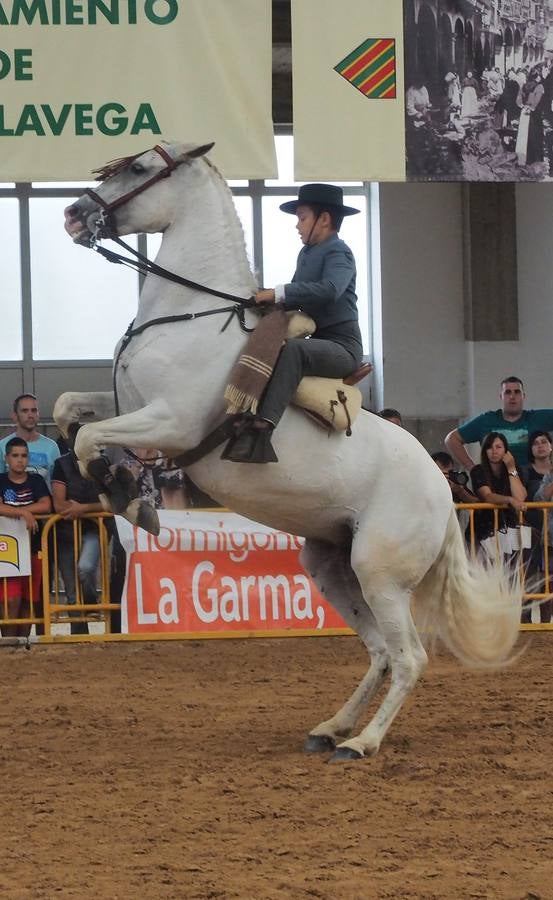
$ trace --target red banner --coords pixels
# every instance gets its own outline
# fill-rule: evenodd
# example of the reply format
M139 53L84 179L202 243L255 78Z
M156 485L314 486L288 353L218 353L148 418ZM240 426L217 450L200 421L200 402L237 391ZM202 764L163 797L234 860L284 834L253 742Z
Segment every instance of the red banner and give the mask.
M231 513L194 511L160 511L161 531L155 538L117 518L120 537L129 555L123 615L127 633L178 633L200 635L251 633L327 632L346 629L344 622L320 594L298 561L303 539L272 530Z

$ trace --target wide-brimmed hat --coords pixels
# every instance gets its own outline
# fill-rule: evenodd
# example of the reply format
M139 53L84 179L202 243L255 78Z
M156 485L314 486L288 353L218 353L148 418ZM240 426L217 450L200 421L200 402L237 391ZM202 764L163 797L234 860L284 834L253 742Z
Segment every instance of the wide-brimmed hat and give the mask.
M280 208L283 212L295 214L299 205L315 205L332 208L344 216L354 215L361 211L343 204L343 191L341 187L329 184L312 183L303 185L299 189L298 200L288 201L280 205Z

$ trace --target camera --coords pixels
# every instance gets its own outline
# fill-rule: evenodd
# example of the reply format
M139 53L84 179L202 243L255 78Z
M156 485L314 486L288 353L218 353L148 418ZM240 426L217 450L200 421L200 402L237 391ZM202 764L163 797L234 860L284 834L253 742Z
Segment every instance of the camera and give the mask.
M469 480L468 476L465 472L452 470L448 472L448 480L454 484L464 487L468 486L467 485Z

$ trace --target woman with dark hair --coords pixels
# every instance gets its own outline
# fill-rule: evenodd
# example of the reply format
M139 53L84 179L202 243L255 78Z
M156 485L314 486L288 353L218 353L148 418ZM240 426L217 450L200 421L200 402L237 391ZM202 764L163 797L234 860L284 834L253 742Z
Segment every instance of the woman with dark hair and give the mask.
M528 444L528 465L523 468L523 478L525 486L527 490L527 499L531 501L534 497L540 486L545 475L550 474L553 470L553 464L552 460L553 446L550 434L546 431L536 430L529 435Z
M518 512L526 509L525 501L527 493L505 436L498 432L494 431L485 436L481 446L481 462L471 470L472 488L482 502L510 507L506 509L478 511L475 515L475 525L476 539L486 554L495 558L498 538L503 554L508 556L521 549L518 527ZM494 521L497 514L497 527Z

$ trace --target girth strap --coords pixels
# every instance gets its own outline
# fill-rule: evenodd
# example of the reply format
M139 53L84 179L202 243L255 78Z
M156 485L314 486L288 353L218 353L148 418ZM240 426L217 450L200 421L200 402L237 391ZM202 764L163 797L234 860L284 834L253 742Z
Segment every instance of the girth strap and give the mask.
M242 417L238 414L233 416L229 416L218 426L205 437L193 448L182 453L173 460L177 466L185 468L195 463L211 452L226 440L235 434L234 425L236 421Z

